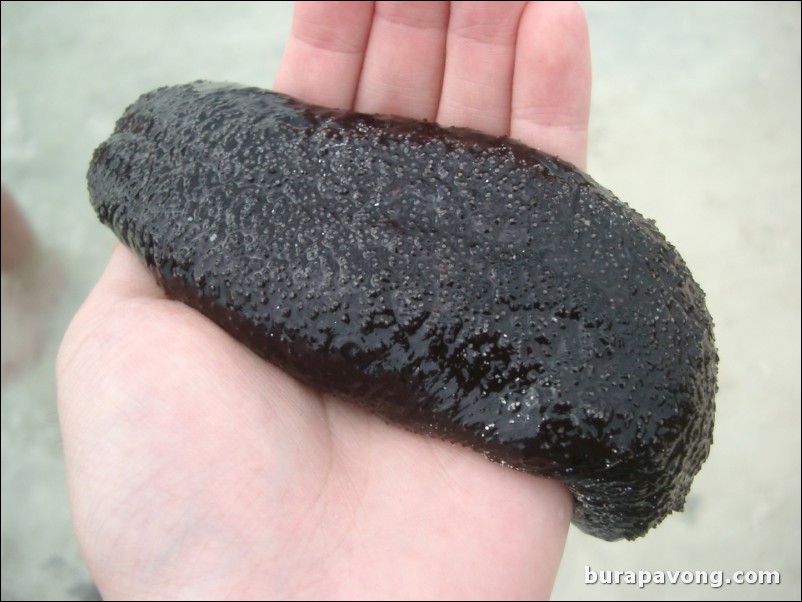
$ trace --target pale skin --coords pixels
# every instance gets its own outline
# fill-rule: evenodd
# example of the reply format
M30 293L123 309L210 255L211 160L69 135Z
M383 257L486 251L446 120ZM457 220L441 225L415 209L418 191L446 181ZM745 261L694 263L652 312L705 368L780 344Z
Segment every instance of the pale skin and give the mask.
M495 465L474 451L403 430L349 404L307 387L254 355L198 313L164 296L138 258L118 245L103 276L74 319L64 339L58 360L58 397L75 533L86 563L104 597L125 599L172 598L275 599L543 598L550 595L572 512L572 499L562 484ZM360 3L299 3L274 89L310 102L368 112L395 113L512 136L584 167L590 88L590 64L586 24L580 8L570 3Z

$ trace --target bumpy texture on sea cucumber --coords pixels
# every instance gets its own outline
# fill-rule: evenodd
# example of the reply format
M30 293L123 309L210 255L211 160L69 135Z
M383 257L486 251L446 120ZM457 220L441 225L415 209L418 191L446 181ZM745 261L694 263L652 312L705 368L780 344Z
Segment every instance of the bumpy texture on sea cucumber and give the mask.
M574 523L601 539L636 538L682 506L694 476L707 456L712 436L717 360L710 317L701 291L676 251L650 223L572 165L514 141L403 118L374 116L313 106L274 92L226 84L200 82L148 92L124 112L112 136L94 153L88 176L91 200L101 220L142 257L169 295L198 309L247 346L301 380L355 402L409 429L465 444L517 469L561 479L576 497Z

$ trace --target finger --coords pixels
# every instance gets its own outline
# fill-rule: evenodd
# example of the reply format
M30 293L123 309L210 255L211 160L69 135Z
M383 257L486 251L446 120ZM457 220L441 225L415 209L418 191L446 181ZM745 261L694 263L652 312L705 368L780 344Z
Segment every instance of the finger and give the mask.
M92 295L101 294L105 297L118 298L165 298L164 292L156 283L153 277L143 263L136 254L119 242L115 248L107 266Z
M510 125L510 106L518 24L526 2L453 2L451 10L448 31L444 80L437 119L441 125L471 127L496 135L508 134Z
M577 3L532 2L528 4L522 15L518 33L516 61L513 80L511 126L511 136L531 145L557 155L581 167L585 167L591 80L590 56L587 26L582 10Z
M355 105L356 110L372 113L399 114L421 119L435 119L442 80L449 9L448 2L379 2L376 6Z
M130 309L147 305L164 303L167 297L143 263L131 250L118 242L103 273L95 286L70 323L61 345L57 365L62 366L68 359L80 354L81 350L87 348L84 342L94 330L105 322L113 321L114 312L123 305ZM106 341L111 349L113 337ZM122 336L121 331L114 336Z
M310 103L349 109L353 107L368 38L373 11L373 2L298 2L295 9L292 28L274 85L274 90L291 95Z
M233 392L235 382L259 388L264 394L255 398L273 418L282 412L285 434L295 433L307 422L319 423L320 404L307 402L320 400L313 391L255 355L205 316L186 305L167 296L137 256L123 245L118 244L101 278L73 319L62 342L57 363L58 373L70 377L70 391L85 390L97 386L140 386L138 379L149 383L151 394L157 389L177 404L187 395L196 409L208 402L216 402L225 394L189 395L191 379L184 382L186 370L210 375L209 383L221 382ZM67 395L71 399L92 405L96 395ZM257 411L249 408L254 398L240 399L243 411ZM282 411L283 404L289 399L300 401L291 405L292 411ZM69 415L71 408L62 408Z

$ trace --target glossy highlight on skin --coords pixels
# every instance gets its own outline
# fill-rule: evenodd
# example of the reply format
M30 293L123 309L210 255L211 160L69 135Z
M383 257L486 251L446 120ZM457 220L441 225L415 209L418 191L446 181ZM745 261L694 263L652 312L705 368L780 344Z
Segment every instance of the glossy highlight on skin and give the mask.
M385 419L415 431L464 444L517 469L563 480L575 497L575 525L607 540L638 537L683 505L692 480L708 454L712 438L717 358L705 297L677 253L652 224L574 166L512 140L405 118L368 115L310 105L274 92L228 84L197 82L148 92L127 109L110 138L94 153L88 176L91 201L101 221L144 260L167 293L204 313L242 343L304 382L364 406Z

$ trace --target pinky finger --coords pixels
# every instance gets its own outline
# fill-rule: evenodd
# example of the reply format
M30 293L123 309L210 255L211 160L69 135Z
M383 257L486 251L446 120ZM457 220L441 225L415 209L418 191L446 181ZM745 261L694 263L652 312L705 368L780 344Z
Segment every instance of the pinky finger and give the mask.
M581 167L585 168L591 82L591 69L588 31L583 11L576 3L530 2L522 15L519 27L513 83L511 118L511 136L527 144L559 156Z

